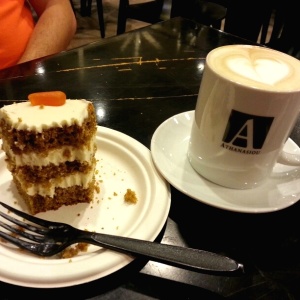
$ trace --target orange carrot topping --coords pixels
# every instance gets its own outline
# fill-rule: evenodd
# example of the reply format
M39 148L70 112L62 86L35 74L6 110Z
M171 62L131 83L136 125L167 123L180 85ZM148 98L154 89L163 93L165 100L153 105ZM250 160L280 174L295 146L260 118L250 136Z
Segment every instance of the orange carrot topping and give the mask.
M64 92L58 91L49 91L47 92L41 92L33 93L28 95L28 98L32 105L36 105L55 106L60 106L66 103L66 95Z

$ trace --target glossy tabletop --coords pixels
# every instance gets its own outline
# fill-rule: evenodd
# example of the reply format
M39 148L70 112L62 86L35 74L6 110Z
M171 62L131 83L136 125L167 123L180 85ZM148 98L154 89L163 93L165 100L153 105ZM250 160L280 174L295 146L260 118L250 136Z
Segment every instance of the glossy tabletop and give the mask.
M174 115L194 109L201 80L205 58L208 52L214 48L222 45L242 43L252 43L209 27L180 18L176 18L114 37L105 39L76 49L0 71L0 106L20 100L26 100L29 93L48 90L63 90L69 98L83 98L93 101L97 112L98 124L124 133L134 138L149 148L152 136L158 126L164 121ZM234 277L209 275L180 269L153 262L149 262L138 259L126 267L104 278L91 282L71 287L51 289L40 289L21 287L0 282L1 299L16 299L21 295L27 299L52 299L69 295L70 299L244 299L300 299L300 204L296 203L285 209L269 213L243 213L229 211L207 205L191 198L171 187L171 209L165 226L157 240L165 243L202 249L219 253L234 258L245 265L245 275ZM290 137L300 146L300 122L295 128Z

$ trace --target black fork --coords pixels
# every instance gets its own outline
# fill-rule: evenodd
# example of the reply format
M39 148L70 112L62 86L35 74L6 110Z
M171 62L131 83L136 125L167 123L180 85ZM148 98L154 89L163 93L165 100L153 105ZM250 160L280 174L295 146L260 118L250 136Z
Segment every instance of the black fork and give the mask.
M164 244L124 237L84 231L63 223L47 221L22 212L4 203L0 202L0 204L11 212L30 222L24 222L0 211L0 216L9 221L15 225L5 223L0 220L0 227L5 228L8 232L0 231L0 237L19 247L37 255L46 257L55 255L74 243L87 243L124 253L136 257L143 257L151 260L186 269L211 274L238 275L243 273L244 269L243 265L228 257L207 251L183 247Z

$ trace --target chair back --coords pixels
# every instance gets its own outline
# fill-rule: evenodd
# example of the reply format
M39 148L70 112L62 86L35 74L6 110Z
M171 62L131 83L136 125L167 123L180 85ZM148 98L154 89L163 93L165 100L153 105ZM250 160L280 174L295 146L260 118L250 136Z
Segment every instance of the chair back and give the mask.
M300 59L300 39L298 38L297 29L300 28L300 19L297 4L294 0L254 0L250 1L232 0L228 2L227 12L225 20L224 31L252 41L289 54Z
M128 18L152 24L162 21L161 19L161 15L164 3L164 0L146 0L145 2L137 3L133 3L131 4L129 0L120 0L119 3L118 17L117 34L121 34L125 32L126 28L126 21Z
M272 18L270 19L271 25L269 28L270 31L269 36L270 36L269 40L263 37L260 42L265 45L269 47L286 53L299 59L300 57L300 39L297 31L300 27L300 22L299 13L297 8L297 4L292 1L287 0L284 2L278 1L272 12ZM262 29L266 30L266 27Z
M226 14L226 7L220 4L215 2L214 0L210 1L200 0L184 0L186 1L178 0L172 0L171 14L171 18L179 16L186 18L191 19L197 22L205 25L212 26L219 29L221 26L221 21L225 18Z

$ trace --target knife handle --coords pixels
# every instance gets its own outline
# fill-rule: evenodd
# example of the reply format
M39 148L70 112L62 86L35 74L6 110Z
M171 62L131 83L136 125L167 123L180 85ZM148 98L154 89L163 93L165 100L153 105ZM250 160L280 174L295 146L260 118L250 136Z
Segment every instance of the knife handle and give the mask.
M198 272L219 275L239 275L244 273L244 265L226 256L207 251L179 246L171 245L125 237L96 233L90 233L86 231L82 231L80 240L84 241L113 250L131 255L137 257L143 257L148 259L154 261Z

